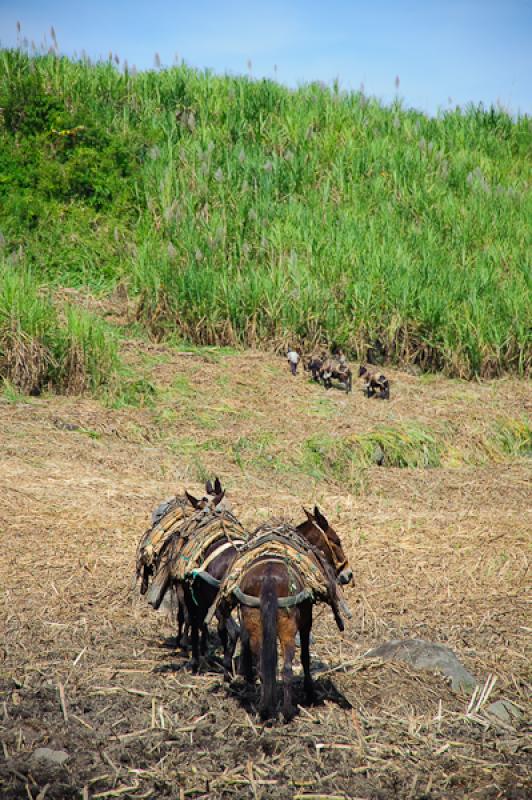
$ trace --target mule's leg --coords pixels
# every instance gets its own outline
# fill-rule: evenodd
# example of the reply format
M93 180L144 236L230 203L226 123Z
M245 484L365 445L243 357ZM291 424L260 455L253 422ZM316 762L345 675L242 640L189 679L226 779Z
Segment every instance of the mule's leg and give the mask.
M248 627L248 614L242 611L241 614L241 629L240 627L241 643L240 672L248 683L253 684L255 680L253 665L253 656L250 639L250 633Z
M179 584L175 588L175 594L177 599L178 609L178 645L183 649L187 649L189 642L189 624L188 613L183 585Z
M286 722L290 721L295 715L296 711L292 700L293 688L292 684L293 674L292 664L295 653L295 639L297 631L297 626L296 617L297 611L289 611L284 613L280 614L279 625L279 634L283 664L282 671L283 693L283 705L282 710L283 716Z
M184 609L182 603L178 600L178 624L177 641L177 645L180 646L182 645L183 630L185 622L185 616Z
M187 585L184 592L185 604L187 612L190 629L191 645L192 655L190 665L193 673L197 673L199 668L200 652L200 647L199 636L201 627L204 619L198 616L198 608L189 586Z
M184 650L187 651L190 645L191 641L191 631L190 622L185 618L184 630L182 639L182 643L181 645Z
M253 684L255 680L253 665L253 658L248 634L243 632L241 633L241 657L240 670L247 683Z
M194 618L192 618L190 623L191 633L191 642L192 656L190 665L193 673L197 673L199 668L200 649L199 646L199 634L200 630L199 626Z
M310 652L309 647L312 624L312 603L309 602L301 605L300 610L300 631L301 653L301 662L304 673L304 686L307 702L312 704L315 700L315 692L310 670Z
M238 636L237 627L230 615L226 618L218 610L216 614L218 621L218 632L223 648L223 658L224 680L229 682L233 674L233 658Z
M209 637L207 625L203 624L201 626L201 630L200 649L201 655L206 655L208 647L208 637Z

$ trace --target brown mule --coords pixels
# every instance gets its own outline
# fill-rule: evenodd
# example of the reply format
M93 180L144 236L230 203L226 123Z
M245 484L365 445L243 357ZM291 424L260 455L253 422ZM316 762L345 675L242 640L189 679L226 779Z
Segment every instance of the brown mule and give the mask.
M284 695L282 712L286 721L290 720L295 714L292 698L292 666L296 645L296 636L299 631L301 647L301 661L304 672L304 687L308 702L313 702L315 695L310 669L310 656L309 647L313 605L319 599L331 604L338 626L344 630L338 607L340 603L336 581L346 584L352 580L352 572L339 538L316 506L313 514L305 510L308 519L296 528L286 525L276 529L279 533L264 536L265 525L258 528L249 544L237 558L231 571L236 578L229 577L221 591L220 614L228 617L233 606L239 604L241 628L241 670L246 680L252 684L254 678L253 669L254 661L259 664L261 683L260 713L263 720L275 714L276 700L277 640L279 638L283 663L282 676ZM224 665L227 675L230 671L236 640L230 639L224 653ZM239 560L243 566L239 574L238 568Z

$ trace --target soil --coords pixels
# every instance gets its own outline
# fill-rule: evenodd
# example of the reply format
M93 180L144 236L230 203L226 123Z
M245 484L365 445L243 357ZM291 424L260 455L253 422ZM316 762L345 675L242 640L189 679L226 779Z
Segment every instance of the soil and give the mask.
M502 415L519 419L530 406L529 384L511 379L477 385L388 371L393 393L389 403L366 399L358 386L351 395L313 385L302 374L292 379L283 360L259 353L178 352L166 346L131 343L124 346L129 359L158 389L152 407L111 409L89 398L45 396L16 403L0 402L0 534L3 554L0 562L0 794L5 800L79 798L292 798L424 799L476 798L524 800L530 793L530 746L525 725L530 711L530 618L526 598L530 549L530 461L525 458L474 458L486 429ZM356 579L345 593L354 616L340 635L328 607L317 607L311 649L319 702L305 706L299 670L295 681L300 712L292 722L261 722L257 714L258 687L250 690L239 678L227 686L215 657L221 654L213 635L210 656L196 677L188 669L187 655L176 649L172 621L146 607L133 586L135 548L156 503L183 487L200 494L205 476L220 475L237 516L250 528L273 515L301 521L301 506L319 504L341 537ZM306 438L316 433L346 434L406 420L451 427L455 441L469 457L436 469L370 468L358 486L318 477L295 466ZM490 695L471 705L471 696L454 693L441 675L415 671L404 663L364 659L365 651L387 640L408 637L427 639L449 646L484 687L490 675L497 679ZM500 697L513 701L524 716L514 725L491 719L485 708ZM38 746L67 751L70 757L62 766L30 759Z

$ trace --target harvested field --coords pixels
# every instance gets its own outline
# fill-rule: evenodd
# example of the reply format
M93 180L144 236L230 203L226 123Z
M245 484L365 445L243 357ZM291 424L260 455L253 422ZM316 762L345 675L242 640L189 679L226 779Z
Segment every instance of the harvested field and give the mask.
M0 530L3 557L0 563L0 741L0 786L3 799L113 798L330 798L388 799L526 798L530 790L530 747L525 725L530 713L530 616L527 604L530 546L530 464L524 419L531 409L529 384L511 379L475 384L389 371L393 396L389 403L364 399L358 386L351 395L313 385L302 374L291 380L283 361L270 356L204 348L181 352L169 347L129 342L123 349L133 368L155 387L151 404L143 408L106 409L94 400L52 396L1 403ZM190 675L184 655L175 651L172 624L140 602L132 588L135 548L155 503L184 486L199 491L204 479L216 474L222 478L237 514L250 527L273 515L301 519L301 505L319 503L342 538L356 579L345 593L354 615L341 636L328 609L317 609L311 649L320 702L301 709L294 722L262 724L255 711L258 697L237 680L227 688L215 660L205 664L202 675ZM403 431L405 425L428 432L439 443L435 469L349 464L330 460L330 438L367 435L381 427ZM438 641L452 649L483 686L490 676L497 676L490 696L470 707L471 694L454 693L442 676L414 670L405 664L364 659L363 652L386 640L409 637ZM518 721L499 721L486 713L490 702L504 697L523 713ZM31 759L38 746L67 751L69 758L61 768Z

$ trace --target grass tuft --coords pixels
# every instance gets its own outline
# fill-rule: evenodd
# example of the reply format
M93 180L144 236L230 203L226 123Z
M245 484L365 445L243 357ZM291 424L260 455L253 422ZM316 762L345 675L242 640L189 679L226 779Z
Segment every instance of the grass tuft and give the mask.
M505 418L498 421L491 439L499 450L506 455L511 456L532 456L532 427L528 419L523 418L517 419L513 418Z
M413 422L395 427L387 427L381 426L369 432L345 437L317 436L307 439L304 445L303 462L307 471L317 478L327 478L353 485L358 485L365 470L374 465L401 468L430 468L440 466L443 449L443 445L436 436Z

